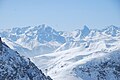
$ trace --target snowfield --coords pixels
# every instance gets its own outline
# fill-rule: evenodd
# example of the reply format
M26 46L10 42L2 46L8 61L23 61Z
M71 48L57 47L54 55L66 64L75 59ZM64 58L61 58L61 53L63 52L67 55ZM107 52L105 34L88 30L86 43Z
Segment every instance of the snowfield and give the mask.
M79 47L74 48L63 51L56 52L54 53L46 54L38 56L33 57L32 60L35 64L45 72L46 68L47 70L47 74L51 76L54 80L68 80L66 79L73 80L119 80L120 78L120 70L117 71L116 68L120 68L120 61L119 63L120 57L120 40L115 38L110 39L106 38L98 41L93 41L89 43L89 47L84 47L86 46L82 45ZM81 44L83 44L82 42ZM40 64L41 63L43 64ZM113 76L110 76L111 75Z

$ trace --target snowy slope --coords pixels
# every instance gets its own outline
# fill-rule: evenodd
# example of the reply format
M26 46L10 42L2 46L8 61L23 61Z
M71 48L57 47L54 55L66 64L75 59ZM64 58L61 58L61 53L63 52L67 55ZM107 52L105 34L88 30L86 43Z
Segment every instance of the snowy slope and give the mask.
M34 57L32 59L33 62L37 62L35 64L45 72L47 68L47 74L49 74L53 79L54 80L90 80L119 80L120 78L120 69L119 71L120 65L120 61L119 63L120 57L120 44L117 43L120 43L120 38L112 37L109 38L99 39L97 40L95 39L91 41L90 39L90 42L87 38L87 40L88 41L81 43L81 46L74 48L66 50L53 53L49 54L42 55ZM83 43L84 43L88 44L87 47ZM39 64L42 63L44 64ZM89 44L88 43L89 41ZM111 75L113 76L110 76Z
M10 48L18 52L19 53L21 53L21 55L28 56L28 57L32 56L32 55L29 49L25 48L22 46L13 42L14 41L9 40L5 38L2 38L2 41L7 44Z
M11 49L4 43L3 44L0 37L0 80L52 80L48 75L48 77L43 74L42 71L37 68L34 63L31 62L29 58L25 58L25 57L19 55L19 53Z

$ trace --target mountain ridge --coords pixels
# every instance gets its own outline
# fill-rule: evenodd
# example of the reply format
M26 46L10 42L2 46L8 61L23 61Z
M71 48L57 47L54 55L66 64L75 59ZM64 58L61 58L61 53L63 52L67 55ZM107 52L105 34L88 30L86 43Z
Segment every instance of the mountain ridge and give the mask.
M31 62L29 58L26 58L22 56L21 57L17 51L14 51L8 47L5 43L2 43L1 37L0 40L0 80L52 80L49 76L45 76L42 72L42 71L37 68L33 62Z
M58 49L65 44L70 43L75 43L71 45L77 44L74 42L78 42L76 43L78 44L87 40L88 39L96 38L101 37L101 38L104 37L115 37L120 36L120 28L112 25L107 27L104 29L99 30L95 29L89 29L86 25L82 28L84 29L77 29L73 31L69 32L63 31L57 31L49 26L48 26L44 24L41 25L33 27L30 26L21 28L14 28L6 30L0 30L0 36L3 38L5 38L12 41L15 44L17 44L21 46L25 49L25 47L30 54L28 55L34 56L32 55L36 56L40 54L52 53L53 52L57 50L59 51ZM78 45L74 46L74 47L78 47L76 46ZM18 52L20 53L19 49ZM68 46L70 46L69 44ZM72 46L71 48L73 48ZM37 53L38 52L40 53Z

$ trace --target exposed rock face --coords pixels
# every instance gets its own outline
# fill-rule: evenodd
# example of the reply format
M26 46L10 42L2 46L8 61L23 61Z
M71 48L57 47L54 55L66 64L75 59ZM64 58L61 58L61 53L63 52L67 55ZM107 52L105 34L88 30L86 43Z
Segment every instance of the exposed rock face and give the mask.
M0 36L0 51L2 51L2 41Z
M37 68L34 63L31 62L30 59L24 57L19 55L20 54L15 51L11 49L4 43L3 44L0 38L0 51L1 49L0 53L2 53L0 56L0 80L52 80L48 75L48 77L43 74L42 71Z

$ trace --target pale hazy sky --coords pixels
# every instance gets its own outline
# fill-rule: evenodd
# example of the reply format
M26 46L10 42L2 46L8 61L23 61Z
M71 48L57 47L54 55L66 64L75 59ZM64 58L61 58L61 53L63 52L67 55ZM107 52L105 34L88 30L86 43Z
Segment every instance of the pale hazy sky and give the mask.
M120 26L120 0L0 0L0 29L16 27L32 26L36 26L42 24L46 24L58 30L72 30L80 28L85 25L89 26L91 28L100 28L106 26L113 25Z

